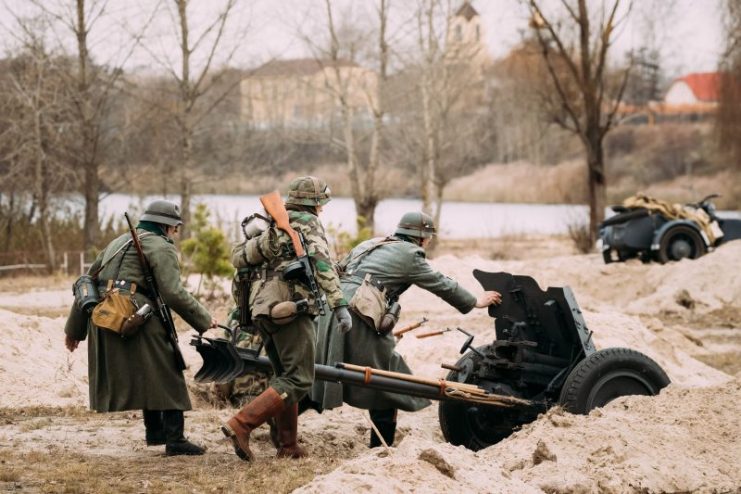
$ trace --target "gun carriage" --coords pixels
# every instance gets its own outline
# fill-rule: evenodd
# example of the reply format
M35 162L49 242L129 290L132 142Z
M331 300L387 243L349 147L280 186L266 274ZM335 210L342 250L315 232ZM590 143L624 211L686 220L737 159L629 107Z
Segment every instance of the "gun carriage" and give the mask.
M443 435L448 442L478 450L502 440L519 427L534 420L540 414L556 404L573 413L585 413L624 395L654 395L669 384L669 378L655 361L634 350L623 348L596 349L572 291L567 287L551 287L543 292L532 277L475 270L474 275L485 290L496 290L503 294L503 304L489 307L489 315L494 318L496 338L491 344L473 346L474 336L461 329L466 339L460 351L462 357L453 365L443 365L450 371L444 380L400 374L338 362L334 366L316 365L316 379L423 397L439 401L438 416ZM256 372L272 373L269 359L259 355L259 350L235 347L237 334L234 329L231 339L194 337L191 343L202 356L204 364L194 377L197 382L227 382L245 374Z

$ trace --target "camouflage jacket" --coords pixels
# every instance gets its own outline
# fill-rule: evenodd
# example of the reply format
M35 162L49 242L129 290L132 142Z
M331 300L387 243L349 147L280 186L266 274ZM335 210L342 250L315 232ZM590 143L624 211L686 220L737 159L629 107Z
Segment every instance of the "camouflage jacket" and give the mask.
M328 305L332 308L347 305L347 301L343 297L338 276L334 269L324 229L317 216L305 211L288 210L291 227L303 236L306 250L312 264L317 285L326 297ZM273 252L278 254L260 265L252 265L256 275L250 290L250 306L254 309L259 293L264 292L271 279L278 275L291 263L296 260L290 237L284 232L273 226L258 238L236 246L232 254L233 263L238 269L254 257L246 254L251 242L259 242L262 246L262 252ZM295 300L303 298L308 299L311 315L318 314L314 297L308 287L299 282L289 282L289 293L282 296ZM272 288L270 293L276 293Z

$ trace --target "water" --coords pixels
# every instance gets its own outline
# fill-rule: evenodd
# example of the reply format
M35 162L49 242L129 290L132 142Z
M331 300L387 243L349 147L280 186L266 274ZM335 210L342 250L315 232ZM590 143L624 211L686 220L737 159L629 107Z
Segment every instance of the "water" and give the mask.
M487 238L519 234L567 234L569 225L587 224L588 219L588 208L584 205L568 205L454 202L444 202L439 228L440 235L446 238ZM211 212L211 219L216 222L235 240L239 235L239 225L243 217L263 210L257 195L198 195L193 198L193 205L205 203ZM421 201L413 199L387 199L380 202L376 210L376 232L382 236L393 232L401 216L406 212L421 210ZM101 221L105 221L113 215L121 215L128 210L136 219L150 201L163 198L160 196L137 196L125 194L111 194L102 200L100 206ZM321 217L325 226L354 233L356 229L354 204L351 198L335 198L326 205ZM82 198L66 198L65 203L68 209L83 211ZM723 216L741 218L741 212L720 212ZM167 198L179 203L179 196L172 196ZM613 215L612 210L607 210L606 216Z
M587 222L587 207L580 205L560 205L447 202L443 204L439 229L440 235L449 238L483 238L514 234L566 234L569 224ZM235 233L242 218L254 212L263 211L258 196L242 195L200 195L193 198L193 204L205 203L216 221L227 231ZM413 199L387 199L380 202L376 210L376 233L383 235L392 233L401 216L408 211L417 211L421 209L421 201ZM356 231L354 202L349 198L335 198L325 206L321 216L322 223L327 226L352 233ZM104 219L128 210L137 216L151 200L163 198L159 196L140 197L122 194L112 194L103 199L100 206L100 216ZM179 203L179 197L167 198Z

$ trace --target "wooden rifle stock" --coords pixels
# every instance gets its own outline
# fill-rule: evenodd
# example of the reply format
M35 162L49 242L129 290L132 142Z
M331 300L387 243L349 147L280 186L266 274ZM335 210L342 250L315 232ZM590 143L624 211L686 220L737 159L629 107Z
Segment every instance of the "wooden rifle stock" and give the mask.
M267 213L272 217L276 224L276 226L288 234L291 239L297 257L305 256L305 251L298 233L290 226L289 217L284 205L283 201L278 190L262 196L261 195L260 200Z
M421 326L429 320L424 316L421 320L399 329L393 332L393 336L400 338L402 335Z
M147 283L152 296L152 302L154 303L156 312L160 319L167 333L169 342L173 350L176 366L179 371L185 370L186 364L178 344L178 339L173 319L169 309L161 297L150 266L143 252L141 244L130 219L128 213L124 213L132 237L132 241L136 251Z
M275 222L277 227L287 233L291 239L298 261L302 267L303 275L302 279L314 296L316 305L321 315L325 315L324 304L321 298L321 294L317 285L310 259L306 252L301 235L290 226L289 216L278 190L262 196L261 195L260 200L265 210L272 218Z

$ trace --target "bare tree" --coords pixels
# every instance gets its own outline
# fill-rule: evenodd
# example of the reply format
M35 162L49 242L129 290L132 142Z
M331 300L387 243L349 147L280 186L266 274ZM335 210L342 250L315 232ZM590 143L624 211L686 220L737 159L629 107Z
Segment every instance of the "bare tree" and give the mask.
M25 20L17 25L23 30L19 37L23 42L23 48L16 57L8 61L5 73L0 84L0 97L5 102L1 126L4 130L1 147L4 151L2 160L7 166L5 180L11 183L11 195L15 195L16 190L30 190L32 194L32 204L28 222L37 220L40 230L42 248L51 270L56 268L56 251L51 226L51 197L70 186L71 169L65 165L62 150L64 146L64 128L70 125L69 111L70 92L66 84L66 75L72 69L67 59L49 54L42 41L44 33L34 30L38 23ZM6 225L6 247L11 241L13 214L11 210Z
M741 0L725 0L726 46L720 62L721 81L719 106L717 114L717 129L721 147L732 162L734 169L741 172Z
M545 12L541 0L525 0L529 9L532 27L535 33L553 85L553 98L549 107L550 118L556 123L579 137L585 149L588 174L591 240L595 242L599 225L603 219L606 202L606 184L603 141L606 135L615 125L615 116L627 83L630 67L626 68L615 85L609 75L607 57L617 29L630 11L631 3L618 0L603 3L602 8L596 16L589 11L586 0L578 0L575 6L567 0L561 0L563 16L557 20ZM627 12L618 18L619 8L624 2L627 6Z
M222 7L196 36L192 36L192 17L189 13L190 0L168 0L168 12L178 39L179 61L179 68L169 61L166 55L156 53L150 48L146 48L161 66L165 68L175 84L174 92L175 108L155 102L161 109L170 113L176 124L178 130L179 150L177 162L177 176L181 201L181 212L184 223L181 234L182 238L189 238L188 226L194 184L198 178L194 160L194 139L203 120L233 88L233 86L221 91L219 95L206 102L204 96L216 88L220 78L211 73L217 56L225 63L232 59L237 48L238 42L224 57L219 51L224 43L227 22L236 5L239 0L226 0ZM200 61L200 67L196 65L195 61Z
M420 113L409 121L409 127L420 129L407 134L418 141L412 145L419 165L420 191L423 209L432 215L437 225L440 221L444 190L451 180L464 173L479 159L480 144L488 139L482 116L484 79L481 65L475 61L480 57L480 44L454 43L451 3L441 0L420 0L416 11L418 60L412 60L407 67L407 71L414 76L416 91L408 95L412 100L411 105ZM434 241L428 249L435 249ZM480 139L476 142L472 136L476 136Z
M111 20L108 14L109 0L31 0L32 4L40 11L50 25L60 26L75 37L75 71L69 73L67 83L72 90L70 111L75 121L67 134L74 138L66 140L68 160L78 173L85 204L83 246L85 250L94 246L98 239L99 227L99 204L102 186L101 171L105 157L106 148L114 132L120 133L122 129L114 129L106 125L118 82L123 74L122 66L129 58L138 39L133 40L119 52L109 58L104 65L96 65L90 53L91 35L94 31L101 36L104 25L98 23L103 19ZM64 46L64 36L58 35L59 45ZM140 29L145 29L151 18Z
M329 48L325 51L313 44L319 63L329 66L327 88L332 91L340 108L342 119L342 132L343 138L340 144L345 151L347 166L359 227L365 225L373 228L376 207L381 198L381 194L377 186L377 176L381 154L381 143L384 136L386 111L382 92L387 83L390 51L387 36L389 0L378 0L374 5L377 22L375 27L377 35L372 63L378 68L373 84L367 84L362 73L347 69L348 63L355 66L357 51L363 47L350 42L343 46L334 17L331 0L325 0L329 38ZM359 88L366 92L366 104L370 111L373 124L367 161L360 156L358 142L360 138L354 124L357 109L351 93ZM364 42L362 34L354 42ZM349 58L344 59L343 54Z

